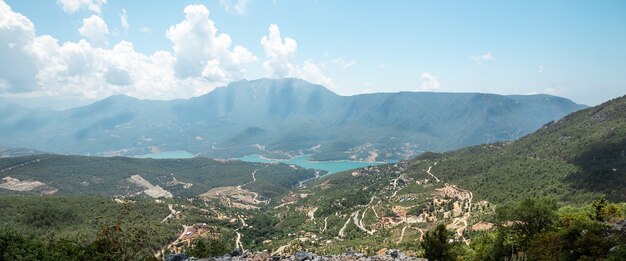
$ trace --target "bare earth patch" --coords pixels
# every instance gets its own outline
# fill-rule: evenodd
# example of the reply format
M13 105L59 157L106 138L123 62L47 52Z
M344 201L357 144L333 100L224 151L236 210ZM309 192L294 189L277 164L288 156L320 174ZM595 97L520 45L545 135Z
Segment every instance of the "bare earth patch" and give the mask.
M220 187L214 188L204 193L199 196L201 198L208 199L221 198L225 199L228 203L227 205L237 208L248 209L254 209L258 208L259 203L260 204L265 202L257 200L258 194L254 192L249 191L238 186L226 186L224 187Z
M481 221L480 221L472 226L472 230L477 231L482 231L491 230L494 226L494 224L489 222Z
M43 194L52 194L57 193L58 189L47 186L45 183L38 181L31 180L27 181L22 181L18 179L8 176L0 179L0 188L15 191L24 192L35 191L39 191Z
M127 179L130 182L145 189L143 192L144 193L149 196L153 198L165 197L166 198L173 198L172 194L168 191L159 186L155 186L148 181L139 175L134 175Z
M471 198L471 195L469 191L465 190L459 188L454 185L446 184L445 187L435 189L436 193L437 194L442 197L445 197L456 198L460 200L467 200Z

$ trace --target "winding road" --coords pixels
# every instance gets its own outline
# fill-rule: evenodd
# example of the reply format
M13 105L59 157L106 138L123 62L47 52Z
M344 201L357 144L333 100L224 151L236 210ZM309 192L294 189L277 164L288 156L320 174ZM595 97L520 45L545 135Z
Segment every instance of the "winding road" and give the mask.
M403 227L401 233L399 240L396 243L400 244L403 239L405 232L406 228L410 227L407 225Z
M355 212L353 212L349 217L345 223L344 223L343 227L339 230L338 235L339 238L343 238L345 235L345 233L344 233L347 226L350 222L352 217L353 216Z
M357 205L357 207L364 207L362 212L361 219L359 219L359 214L361 210L357 210L350 215L347 220L343 227L339 230L338 237L342 239L345 235L345 230L350 222L352 220L355 225L360 229L370 235L372 235L377 231L373 229L372 230L368 230L363 223L363 220L365 216L366 211L368 210L370 205L373 203L375 196L372 196L368 204L364 205ZM375 210L374 213L376 214Z
M435 162L433 166L429 166L428 170L426 171L428 175L429 175L435 179L437 181L435 182L440 182L440 179L436 177L436 176L431 173L432 168L437 165L438 162Z

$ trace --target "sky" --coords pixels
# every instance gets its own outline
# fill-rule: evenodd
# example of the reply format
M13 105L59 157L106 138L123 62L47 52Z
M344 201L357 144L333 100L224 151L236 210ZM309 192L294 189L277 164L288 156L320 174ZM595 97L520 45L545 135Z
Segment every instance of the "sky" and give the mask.
M314 0L309 1L261 0L172 1L166 0L140 1L98 0L0 0L0 104L16 103L32 107L46 106L60 109L84 104L116 94L123 94L143 99L168 100L198 96L231 82L246 79L295 77L323 85L341 95L381 92L416 91L451 92L474 92L504 94L549 94L565 97L582 104L593 105L626 94L626 1L348 1Z

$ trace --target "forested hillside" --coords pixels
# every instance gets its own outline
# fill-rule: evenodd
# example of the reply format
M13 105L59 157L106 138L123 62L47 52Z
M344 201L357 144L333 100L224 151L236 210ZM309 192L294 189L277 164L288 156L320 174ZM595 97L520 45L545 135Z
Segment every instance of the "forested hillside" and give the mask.
M552 196L562 201L579 203L586 202L604 193L610 200L626 201L626 96L612 100L598 106L573 113L555 122L550 122L536 132L513 142L498 143L476 146L441 154L427 153L412 161L416 163L415 169L423 169L435 162L440 163L432 168L445 181L461 185L475 192L478 198L500 203L517 200L525 197Z
M202 157L189 159L145 159L118 157L92 157L43 154L31 156L6 158L0 160L0 193L5 194L20 193L25 194L93 195L126 197L140 194L149 188L158 186L163 190L155 189L149 191L161 192L174 197L195 197L214 188L233 186L241 186L268 199L279 195L297 185L300 181L312 178L319 174L314 170L281 164L252 163L240 161L218 161ZM7 177L18 180L7 181Z

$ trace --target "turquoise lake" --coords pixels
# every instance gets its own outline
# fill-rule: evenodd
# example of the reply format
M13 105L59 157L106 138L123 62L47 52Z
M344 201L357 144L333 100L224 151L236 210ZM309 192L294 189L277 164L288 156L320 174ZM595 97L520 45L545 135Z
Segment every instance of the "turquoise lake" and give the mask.
M330 173L334 173L359 168L382 164L385 162L374 162L352 161L307 161L308 155L298 156L288 160L276 159L266 159L257 154L237 158L240 160L249 162L272 163L279 163L292 164L307 168L319 169L327 171ZM181 159L192 158L195 156L191 153L186 151L165 151L161 152L135 156L133 157L140 158L167 159Z
M186 151L164 151L162 152L161 152L136 156L133 157L140 158L144 158L163 159L178 159L191 158L195 156L191 153Z
M311 168L325 170L329 172L329 173L333 173L359 168L376 165L383 164L383 162L373 162L351 161L311 161L307 160L308 155L298 156L288 160L268 159L262 157L259 155L255 154L238 158L239 160L251 162L272 163L279 163L292 164L300 166L306 168Z

